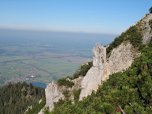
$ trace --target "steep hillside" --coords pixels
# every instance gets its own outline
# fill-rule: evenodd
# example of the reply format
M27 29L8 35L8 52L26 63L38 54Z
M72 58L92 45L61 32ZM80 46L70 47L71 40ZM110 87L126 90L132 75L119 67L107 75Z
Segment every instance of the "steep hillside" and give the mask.
M37 113L39 112L42 107L43 107L45 102L43 102L44 100L44 89L40 89L42 88L35 87L30 84L25 83L21 83L11 84L11 83L9 84L4 86L0 88L0 114L23 114L26 110L27 112L27 114L37 114L35 113L30 113L30 108L34 109L36 107L36 103L37 104L43 105L38 107L34 110L36 111L37 109ZM43 99L42 102L39 103L40 99Z
M132 26L113 41L109 46L105 47L98 44L93 50L93 54L94 54L92 63L85 72L84 76L79 75L75 76L77 78L68 78L68 77L63 80L49 84L45 91L46 95L46 104L42 111L39 113L42 114L44 110L46 114L47 113L51 112L51 114L77 114L81 113L88 114L88 113L95 114L99 113L112 114L119 112L121 113L126 112L130 114L132 113L141 112L146 113L151 111L151 96L150 94L151 90L149 90L151 86L151 63L152 51L151 53L152 47L151 43L152 33L152 14L148 14L136 24ZM77 100L74 99L77 98Z
M118 73L112 74L108 80L100 86L96 93L93 92L93 93L82 101L80 102L75 102L74 104L70 101L59 101L59 102L55 104L55 108L54 109L50 114L102 114L121 114L119 113L128 114L151 114L152 110L152 81L152 43L144 47L141 51L141 56L135 60L130 68L124 72L120 72Z

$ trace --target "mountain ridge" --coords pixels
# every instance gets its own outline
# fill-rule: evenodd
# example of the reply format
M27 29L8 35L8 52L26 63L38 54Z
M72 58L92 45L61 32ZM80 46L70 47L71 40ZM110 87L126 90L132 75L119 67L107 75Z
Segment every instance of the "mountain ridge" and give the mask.
M79 82L80 86L76 88L72 87L59 86L58 83L54 83L46 88L46 94L50 92L53 96L55 97L50 99L53 101L51 105L47 103L46 107L52 107L48 110L52 111L54 107L54 103L56 103L62 99L63 101L66 100L74 102L78 101L74 101L74 97L73 90L80 90L80 94L79 99L83 101L84 97L88 97L86 96L91 95L93 91L97 91L99 86L101 85L109 79L109 75L116 74L114 73L125 71L131 66L135 59L140 57L142 52L141 51L145 45L148 45L151 40L152 33L151 30L151 25L150 21L152 20L152 13L148 14L136 24L132 26L118 37L107 47L102 46L98 45L94 48L93 53L94 53L93 62L93 67L92 65L88 71L87 71L85 76L79 76L77 77L82 77L81 81ZM66 89L56 89L56 93L51 92L51 88L50 90L48 89L52 87L55 87L60 88L65 87ZM69 91L66 91L66 94L69 94L68 99L65 97L65 90ZM67 78L64 80L68 80L73 82L73 79ZM60 92L61 96L59 95L55 95L55 94ZM48 98L50 97L46 95L46 103ZM54 101L53 100L54 98L58 97L57 96L59 97ZM95 68L97 70L92 70ZM97 77L95 78L92 77ZM55 108L56 110L56 105Z

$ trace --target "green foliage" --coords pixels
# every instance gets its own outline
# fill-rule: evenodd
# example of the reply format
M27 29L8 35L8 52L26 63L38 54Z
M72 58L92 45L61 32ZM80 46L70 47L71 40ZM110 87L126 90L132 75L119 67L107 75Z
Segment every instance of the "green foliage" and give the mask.
M75 84L73 82L65 78L60 78L62 79L57 80L58 85L61 86L71 87Z
M88 71L93 65L93 63L91 62L86 63L88 64L81 65L80 69L74 73L73 77L74 79L79 77L80 76L85 76Z
M49 107L45 107L44 111L42 111L46 114L50 114Z
M106 114L110 114L114 113L115 110L113 106L108 103L103 103L103 110Z
M44 89L43 89L36 87L32 86L31 84L23 83L18 83L14 84L10 83L9 84L4 86L0 88L0 113L3 114L22 114L27 110L28 106L35 106L39 101L43 96L44 98Z
M79 100L79 96L81 91L81 89L76 89L78 90L73 90L74 97L74 101L78 101Z
M45 103L45 98L44 97L40 100L41 102L36 103L38 104L32 105L32 109L28 109L28 111L24 114L38 114L39 111L40 113L40 109L42 109L45 105L46 101Z
M115 48L121 44L122 42L126 42L129 41L135 48L139 48L141 46L142 42L142 35L140 31L138 30L137 26L133 26L131 27L124 33L123 33L112 42L107 49L107 53L109 57L110 55L110 54L113 48Z
M150 114L152 111L152 82L152 43L150 43L150 44L144 47L141 51L142 52L140 57L135 60L131 67L127 70L123 72L116 73L110 76L110 77L106 82L101 85L96 93L93 92L91 95L86 98L83 99L83 101L75 102L74 104L70 101L63 101L55 104L55 108L54 109L50 114L120 114L121 112L120 108L119 110L119 106L121 107L123 111L127 114Z
M149 10L149 13L152 13L152 6Z
M66 100L68 100L70 96L70 94L69 90L65 90L64 89L63 94Z

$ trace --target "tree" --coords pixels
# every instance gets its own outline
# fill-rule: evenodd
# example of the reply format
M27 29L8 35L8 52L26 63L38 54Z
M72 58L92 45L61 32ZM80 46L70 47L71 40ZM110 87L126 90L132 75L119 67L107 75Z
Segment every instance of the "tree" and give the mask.
M149 13L152 13L152 6L149 10Z

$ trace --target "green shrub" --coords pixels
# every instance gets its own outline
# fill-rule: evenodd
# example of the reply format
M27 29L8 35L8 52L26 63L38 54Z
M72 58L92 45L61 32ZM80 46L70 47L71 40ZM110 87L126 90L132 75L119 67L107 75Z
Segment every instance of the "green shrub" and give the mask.
M74 98L75 101L78 101L79 99L79 94L80 96L81 89L76 89L78 90L73 90Z
M65 90L64 89L63 94L66 100L68 100L70 96L70 91L69 90Z
M40 100L42 100L39 104L39 102L31 107L33 108L31 109L29 109L28 112L24 113L27 114L39 114L37 113L41 111L40 110L44 107L46 102L45 103L45 98L44 97Z
M113 114L115 110L113 106L108 103L103 103L103 108L105 113L108 114Z
M150 20L149 23L150 28L152 29L152 20Z
M60 78L62 79L57 80L58 85L61 86L71 87L75 84L73 82L65 78Z
M140 31L138 30L137 26L133 26L131 27L124 33L123 33L112 42L107 49L107 57L109 57L112 50L118 46L123 42L128 41L135 47L133 48L139 48L142 44L142 35Z
M45 114L50 114L49 107L45 107L44 111L42 112Z
M89 69L93 66L93 62L88 62L87 64L81 65L80 69L75 72L73 76L74 79L79 77L80 76L85 76Z
M149 10L149 13L152 13L152 6Z

